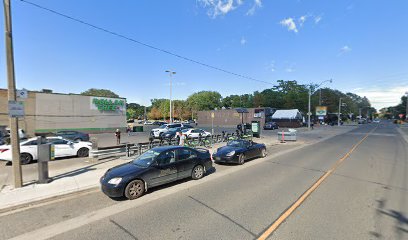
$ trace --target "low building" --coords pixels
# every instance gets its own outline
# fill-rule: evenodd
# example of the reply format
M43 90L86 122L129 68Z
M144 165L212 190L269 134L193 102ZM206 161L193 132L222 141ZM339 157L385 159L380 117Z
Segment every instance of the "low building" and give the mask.
M33 91L28 91L28 97L24 99L17 99L24 103L25 117L19 119L19 128L25 130L28 134L32 136L39 133L54 132L58 130L76 130L89 133L113 132L118 128L124 129L126 126L126 98L111 98L87 96L76 94L70 94L52 93L50 90L41 92ZM8 91L5 89L0 89L0 126L9 126L8 109Z
M280 127L288 127L295 128L302 127L303 125L303 117L299 110L297 109L288 109L286 110L276 110L272 117L272 121L277 123Z
M240 108L238 109L224 109L204 111L197 111L197 121L199 125L212 125L212 122L216 126L236 126L242 123L250 123L253 121L260 121L262 129L266 121L271 121L271 118L276 109L272 108L245 108L246 111L243 113L239 110L244 108Z

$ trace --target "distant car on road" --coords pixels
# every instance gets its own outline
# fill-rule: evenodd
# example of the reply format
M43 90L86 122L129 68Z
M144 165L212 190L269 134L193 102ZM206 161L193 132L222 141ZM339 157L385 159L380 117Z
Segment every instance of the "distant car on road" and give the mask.
M380 123L380 119L375 119L374 118L373 123Z
M201 133L201 137L206 137L211 136L211 133L203 130L204 129L189 128L191 129L186 129L181 132L186 135L189 138L199 138L199 137Z
M66 139L74 141L89 141L90 137L89 138L89 134L77 131L65 130L60 130L62 131L58 131L54 134L57 136L59 136Z
M226 146L217 149L213 154L213 158L216 163L236 163L242 165L246 160L251 159L257 157L266 157L267 153L265 144L261 144L246 140L234 140L229 142L228 142Z
M263 126L264 130L271 130L278 129L279 127L277 123L275 122L267 122L266 124L265 122L264 128Z
M150 121L144 121L144 123L142 124L147 125L152 125L154 123Z
M209 151L205 149L195 149L179 146L165 146L153 148L144 153L131 162L120 165L110 169L104 174L100 180L102 192L110 197L125 197L132 200L141 196L150 188L178 180L190 177L193 179L199 179L203 177L208 170L212 168L212 163Z
M359 118L361 119L358 119L358 124L366 124L367 123L367 119L363 118Z
M43 143L49 143L54 145L54 154L55 158L62 157L70 156L87 157L91 148L92 143L88 142L73 142L67 139L60 137L48 137L43 140ZM38 159L37 151L38 147L37 142L37 138L31 138L27 140L20 143L20 160L22 164L28 164L34 160ZM0 146L0 160L8 161L12 161L11 146L9 145Z

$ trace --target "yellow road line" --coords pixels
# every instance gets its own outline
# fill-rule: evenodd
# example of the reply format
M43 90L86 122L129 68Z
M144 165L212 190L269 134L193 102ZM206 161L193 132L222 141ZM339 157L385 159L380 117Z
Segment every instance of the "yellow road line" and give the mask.
M373 132L377 129L378 126L377 126L369 132L356 144L341 158L334 164L334 166L323 175L305 192L299 197L297 201L290 206L267 230L257 239L259 240L264 240L268 238L290 215L312 194L322 183L325 179L333 173L345 159L347 159L354 150Z

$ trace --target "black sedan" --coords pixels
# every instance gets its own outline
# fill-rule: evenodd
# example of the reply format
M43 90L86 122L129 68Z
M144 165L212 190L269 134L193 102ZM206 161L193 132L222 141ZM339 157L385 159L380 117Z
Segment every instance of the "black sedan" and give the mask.
M108 170L100 180L101 186L103 193L110 197L125 197L129 199L135 199L141 196L146 192L148 188L154 187L181 179L190 177L193 179L201 179L207 171L212 168L211 156L208 150L204 149L195 149L179 146L164 146L151 149L141 155L131 162L117 166Z
M279 127L277 123L275 122L267 122L266 124L265 122L264 128L263 126L264 130L271 130L278 129Z
M267 153L265 144L259 144L251 141L245 140L234 140L229 142L228 142L226 146L217 149L217 151L213 153L213 158L216 163L237 163L241 165L244 164L245 160L257 157L266 157Z

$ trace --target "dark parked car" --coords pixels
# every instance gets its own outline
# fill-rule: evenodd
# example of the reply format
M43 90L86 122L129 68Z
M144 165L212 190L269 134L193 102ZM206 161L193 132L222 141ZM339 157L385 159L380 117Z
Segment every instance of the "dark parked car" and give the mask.
M141 155L131 162L117 166L108 170L100 180L102 190L108 197L120 197L124 196L129 199L135 199L141 196L146 192L148 188L154 187L181 179L190 177L194 179L199 179L203 177L208 170L212 168L212 163L209 151L205 149L195 149L179 146L164 146L151 149Z
M265 122L264 129L265 130L271 130L278 129L279 127L277 123L275 122L267 122L266 124Z
M217 149L217 151L213 153L213 158L216 163L237 163L241 165L244 164L245 160L257 157L266 157L267 153L265 144L259 144L251 141L245 140L234 140L229 142L228 142L226 146Z
M179 127L175 128L170 128L167 132L162 134L162 137L166 140L170 140L176 138L176 133L179 132L183 132L181 131L188 128L185 127Z
M89 134L80 132L78 131L62 130L64 131L59 131L55 133L55 135L63 137L63 138L75 141L89 141Z

